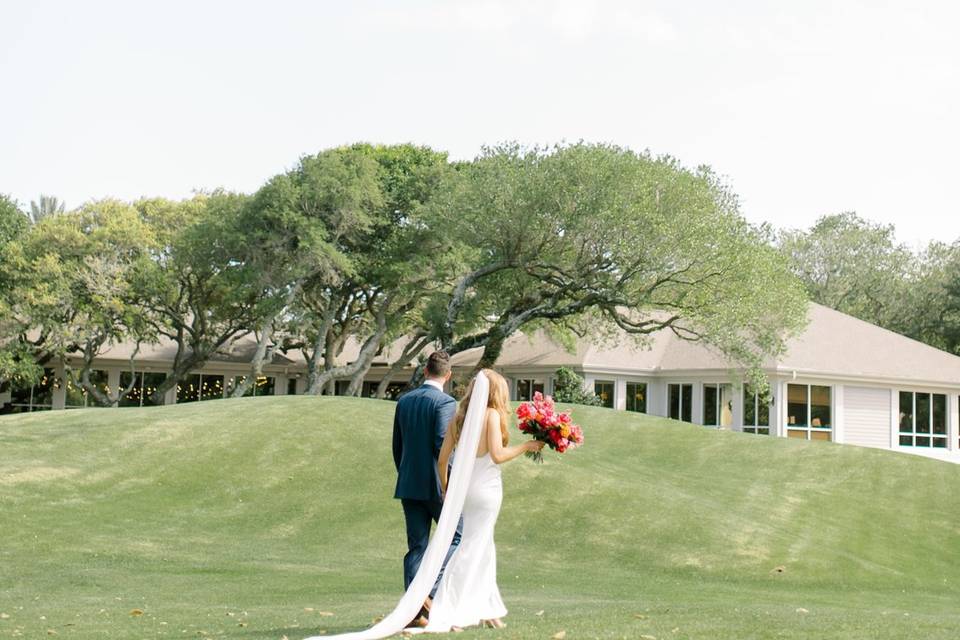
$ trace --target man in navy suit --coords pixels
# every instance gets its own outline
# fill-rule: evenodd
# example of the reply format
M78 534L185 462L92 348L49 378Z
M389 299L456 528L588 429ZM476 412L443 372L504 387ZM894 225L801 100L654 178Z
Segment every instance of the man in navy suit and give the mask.
M393 454L398 476L394 497L401 500L406 523L408 551L404 558L404 589L408 588L418 570L429 540L431 521L438 522L442 506L442 499L437 465L440 448L448 427L456 412L457 404L454 398L446 394L442 389L451 376L450 357L442 350L431 354L427 360L423 385L401 397L396 406L393 434ZM425 626L431 600L443 574L442 569L429 598L412 624ZM460 541L462 520L443 565L451 557Z

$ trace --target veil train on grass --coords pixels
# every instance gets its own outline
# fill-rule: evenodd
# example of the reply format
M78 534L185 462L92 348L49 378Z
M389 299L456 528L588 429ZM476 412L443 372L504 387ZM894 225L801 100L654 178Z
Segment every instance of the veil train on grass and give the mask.
M476 452L483 429L489 393L489 381L482 371L477 374L457 448L465 453L455 455L441 514L434 534L430 540L418 570L409 587L393 611L372 627L363 631L329 636L313 636L305 640L328 640L335 638L342 640L378 640L401 632L419 611L437 579L460 519L476 458Z

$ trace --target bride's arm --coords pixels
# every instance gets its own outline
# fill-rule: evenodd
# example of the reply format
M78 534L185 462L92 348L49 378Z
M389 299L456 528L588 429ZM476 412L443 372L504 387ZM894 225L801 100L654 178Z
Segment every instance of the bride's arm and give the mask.
M545 446L543 442L533 440L525 442L519 445L504 447L502 441L502 436L500 428L500 415L494 410L488 410L486 418L485 435L491 458L496 464L501 464L517 457L527 452L534 452L539 451Z
M448 428L443 440L438 458L437 469L440 481L441 491L441 498L445 495L447 486L449 459L452 453L453 448L452 429Z

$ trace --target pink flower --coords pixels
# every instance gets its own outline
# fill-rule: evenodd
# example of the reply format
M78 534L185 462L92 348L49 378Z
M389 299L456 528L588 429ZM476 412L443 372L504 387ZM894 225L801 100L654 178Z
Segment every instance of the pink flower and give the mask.
M533 398L533 402L538 404L543 402L544 401L544 397L542 393L538 391L537 390L534 394Z
M583 443L583 435L581 427L578 425L572 425L570 428L570 439L579 445Z
M528 403L521 403L518 408L516 412L518 419L522 421L530 419L534 416L534 411L532 406Z

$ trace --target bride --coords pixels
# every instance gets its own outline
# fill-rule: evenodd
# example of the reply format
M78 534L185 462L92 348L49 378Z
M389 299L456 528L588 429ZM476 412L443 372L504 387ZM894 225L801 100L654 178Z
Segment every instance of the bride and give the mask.
M460 546L449 562L430 609L429 621L426 631L447 631L481 623L498 628L504 626L500 618L507 613L496 583L496 556L493 535L502 500L502 483L499 465L526 452L537 452L544 446L543 442L531 441L508 448L509 391L506 380L499 374L489 369L483 369L490 387L483 419L482 432L463 508L463 530ZM438 461L441 489L446 492L448 460L459 443L465 419L470 406L475 379L470 384L443 442ZM468 449L460 455L469 455Z
M524 453L540 451L544 443L535 440L508 448L509 393L506 380L493 370L483 368L471 382L442 444L438 465L444 497L443 507L438 524L415 577L393 612L367 631L331 636L315 636L306 640L376 640L403 631L406 623L414 618L426 600L440 570L462 512L463 526L460 545L449 561L431 605L428 625L423 629L407 629L408 632L445 632L483 623L496 627L504 626L500 619L507 613L496 583L496 557L493 534L502 499L502 483L499 465ZM454 460L448 483L446 470L451 455Z

